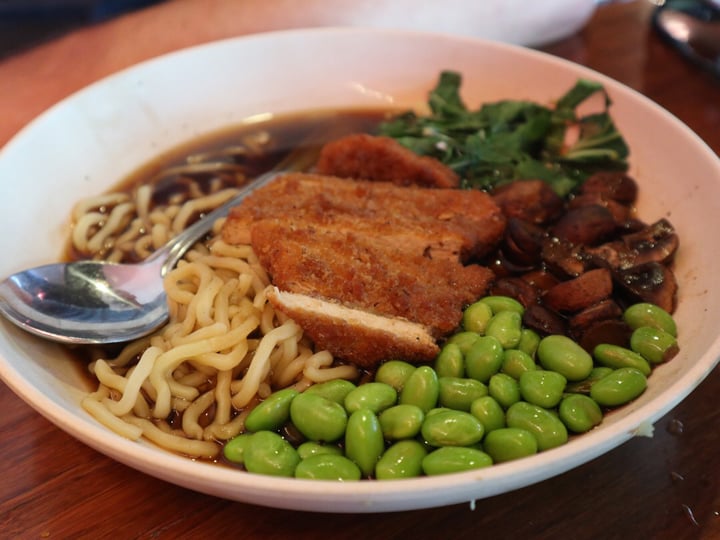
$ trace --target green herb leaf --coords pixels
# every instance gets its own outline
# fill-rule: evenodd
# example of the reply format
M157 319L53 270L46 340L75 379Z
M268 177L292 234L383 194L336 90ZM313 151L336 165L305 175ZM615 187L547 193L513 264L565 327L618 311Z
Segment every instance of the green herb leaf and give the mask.
M610 99L603 86L597 82L581 79L551 107L523 100L507 100L484 104L476 111L468 110L460 95L461 77L457 72L444 71L427 99L431 113L424 117L409 111L380 125L380 134L392 137L418 154L435 157L456 171L463 178L463 186L490 190L495 186L518 179L538 178L547 182L561 197L573 193L590 174L599 170L627 170L628 147L609 116ZM595 95L602 96L601 110L580 116L577 109ZM573 132L576 140L568 141Z

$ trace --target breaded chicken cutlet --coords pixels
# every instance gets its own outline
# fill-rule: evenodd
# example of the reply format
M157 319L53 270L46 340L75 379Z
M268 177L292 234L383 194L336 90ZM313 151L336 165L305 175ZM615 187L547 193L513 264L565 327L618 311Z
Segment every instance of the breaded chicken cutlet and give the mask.
M487 268L462 262L486 253L496 246L504 232L505 218L488 194L471 190L441 189L397 185L386 182L361 181L313 174L289 173L256 191L230 212L222 231L223 239L230 244L250 243L277 289L268 296L274 306L297 322L318 347L329 350L334 356L369 368L388 358L402 358L414 362L431 361L438 352L436 340L458 328L464 306L485 293L494 274Z

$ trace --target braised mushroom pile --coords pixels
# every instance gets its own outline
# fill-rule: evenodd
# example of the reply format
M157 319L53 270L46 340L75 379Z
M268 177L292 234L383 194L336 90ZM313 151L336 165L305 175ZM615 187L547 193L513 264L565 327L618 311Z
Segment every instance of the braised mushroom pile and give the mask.
M523 324L543 334L566 334L590 352L599 342L627 346L631 330L621 318L624 308L633 303L644 302L654 303L672 314L677 304L677 282L671 266L678 247L678 237L671 223L665 217L648 225L635 217L634 210L638 189L635 180L623 172L599 172L589 177L575 196L566 201L557 195L545 182L538 180L515 181L496 188L491 194L509 219L500 248L486 262L498 276L490 293L514 297L526 307Z

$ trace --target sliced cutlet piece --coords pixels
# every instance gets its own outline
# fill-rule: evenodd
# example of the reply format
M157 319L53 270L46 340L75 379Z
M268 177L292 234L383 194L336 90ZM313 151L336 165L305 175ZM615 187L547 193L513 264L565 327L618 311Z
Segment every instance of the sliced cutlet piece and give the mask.
M286 225L292 228L303 228L342 235L349 234L358 237L372 238L372 242L380 249L385 249L395 253L402 253L412 256L421 256L432 259L448 259L456 262L466 257L467 237L453 227L449 227L435 221L422 222L393 216L362 218L349 214L334 212L317 213L303 212L276 218L264 218L255 222L273 222L279 225Z
M435 159L419 155L408 149L390 137L369 135L364 133L347 135L325 144L321 150L316 166L317 173L348 178L391 182L398 185L443 188L457 188L459 184L459 176L451 169Z
M386 243L378 242L373 235L325 229L312 223L289 219L285 221L275 220L260 220L251 226L252 245L262 265L268 272L274 285L281 290L329 300L335 300L351 308L365 310L374 314L403 318L426 326L434 337L439 337L455 330L461 321L463 307L485 293L494 274L489 269L476 265L464 266L456 260L444 258L433 259L391 247Z
M268 298L274 307L298 323L309 338L326 350L330 351L335 358L340 358L364 368L371 369L384 360L390 358L401 358L417 363L432 361L438 353L439 349L433 337L422 325L399 318L376 315L363 310L354 309L335 302L275 289L270 291Z
M437 235L438 226L462 237L461 260L484 256L497 246L504 231L505 217L490 196L477 190L435 189L415 187L401 187L385 182L355 181L333 177L298 173L290 173L279 178L251 195L240 205L232 210L223 229L223 238L230 244L248 243L249 223L265 218L308 214L315 217L333 213L352 216L358 221L365 220L375 222L387 221L391 223L412 222L415 229L427 228L429 236Z

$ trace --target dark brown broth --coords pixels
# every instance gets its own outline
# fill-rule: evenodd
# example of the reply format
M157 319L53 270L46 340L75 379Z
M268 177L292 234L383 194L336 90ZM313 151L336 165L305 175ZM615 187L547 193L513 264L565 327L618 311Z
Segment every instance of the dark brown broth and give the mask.
M300 145L317 146L343 134L375 131L379 123L394 112L386 109L363 109L361 110L315 111L283 115L266 121L242 123L190 141L162 154L133 173L112 190L115 191L129 191L159 176L165 169L185 164L188 156L215 151L241 144L245 140L266 133L268 142L261 153L238 157L234 160L247 168L247 175L251 178L269 170ZM201 183L208 180L209 174L196 175ZM163 184L163 191L172 192L172 187ZM163 196L156 196L156 202L162 202Z

